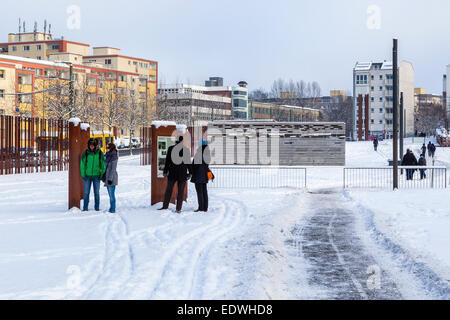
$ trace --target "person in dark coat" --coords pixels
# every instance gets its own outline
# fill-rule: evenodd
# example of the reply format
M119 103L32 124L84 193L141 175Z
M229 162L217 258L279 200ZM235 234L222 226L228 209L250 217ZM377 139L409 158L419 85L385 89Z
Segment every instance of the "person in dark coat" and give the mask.
M429 157L432 157L432 144L430 140L427 146L428 154Z
M421 166L427 166L427 162L425 156L425 154L421 154L419 159L418 161L418 165ZM422 180L426 178L426 169L420 169L420 179Z
M376 136L373 141L374 149L376 151L377 151L378 143L379 145L378 139Z
M174 186L177 182L178 194L177 192L176 212L180 214L182 207L186 183L191 177L191 163L189 149L183 145L183 136L179 136L175 145L169 147L165 161L165 166L163 171L164 177L168 179L167 187L165 193L163 207L157 210L164 210L168 209Z
M431 145L431 155L434 159L435 155L436 147L433 142Z
M201 140L199 143L199 147L196 152L196 153L192 162L192 177L191 182L195 184L198 202L198 208L195 212L208 212L208 194L207 190L208 176L209 166L211 159L210 151L206 140Z
M426 154L427 148L428 147L424 144L426 143L424 143L421 149L422 153L422 154Z
M115 191L118 184L118 176L117 169L118 159L118 155L116 147L114 143L109 143L106 148L105 161L106 172L105 173L105 185L107 189L110 199L110 206L109 213L115 213L116 208L116 204Z
M417 160L415 156L412 151L413 150L408 149L402 160L402 166L417 166L418 164ZM406 169L407 180L413 180L413 176L415 171L415 169Z

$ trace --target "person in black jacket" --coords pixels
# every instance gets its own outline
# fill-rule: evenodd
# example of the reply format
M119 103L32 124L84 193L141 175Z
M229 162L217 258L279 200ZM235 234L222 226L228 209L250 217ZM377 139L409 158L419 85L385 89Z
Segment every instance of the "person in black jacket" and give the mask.
M435 157L436 147L433 142L431 145L431 156L434 158Z
M197 150L192 163L192 177L191 182L195 184L197 194L198 204L198 208L195 212L208 212L208 196L207 187L208 179L207 175L209 170L209 166L211 159L210 151L206 140L201 140L199 143L199 147Z
M430 140L427 146L428 152L428 157L432 157L432 144Z
M402 160L402 166L417 166L418 164L417 160L415 156L412 151L413 150L408 149ZM413 180L415 169L406 169L407 180Z
M177 214L181 212L186 182L191 177L190 154L189 149L183 145L183 136L179 136L175 145L169 147L165 161L165 166L163 171L164 177L168 179L167 187L165 193L163 207L157 210L164 210L168 209L174 185L177 183L178 191L177 195L176 210Z
M374 149L376 151L377 151L378 143L379 145L378 139L376 136L373 141Z
M426 154L427 148L425 144L426 143L424 143L421 149L422 153L422 154Z
M419 159L418 161L418 165L421 166L427 166L427 162L425 156L425 154L421 154ZM420 179L422 180L426 178L426 169L420 169Z

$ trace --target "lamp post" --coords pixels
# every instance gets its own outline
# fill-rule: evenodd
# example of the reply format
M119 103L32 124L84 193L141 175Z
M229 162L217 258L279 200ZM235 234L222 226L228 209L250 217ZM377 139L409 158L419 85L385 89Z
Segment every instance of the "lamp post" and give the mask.
M62 62L68 65L69 65L69 99L70 111L70 115L71 119L73 117L74 103L74 97L73 78L73 63L71 62L66 61Z

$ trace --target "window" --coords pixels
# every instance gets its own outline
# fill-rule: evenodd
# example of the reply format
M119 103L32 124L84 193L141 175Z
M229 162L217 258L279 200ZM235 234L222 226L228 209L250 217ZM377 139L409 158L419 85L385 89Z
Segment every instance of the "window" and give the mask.
M383 113L383 108L379 108L379 112L382 113Z
M17 47L15 46L13 46L12 49L12 51L17 51Z
M372 91L374 91L374 87L372 85L371 90Z
M30 51L30 46L24 46L24 51Z
M356 78L356 84L359 85L367 84L368 82L368 76L366 75L357 75Z
M371 120L371 124L374 124L374 120L372 118Z
M372 74L371 76L371 80L374 80L374 76Z
M128 64L129 65L131 65L131 61L129 59Z
M382 102L383 101L383 97L380 97L379 100L379 102Z
M4 79L4 73L5 71L4 70L0 70L0 79Z
M4 98L4 90L2 89L0 89L0 98Z
M389 80L393 80L393 75L392 74L388 74L387 76L386 74L386 78Z
M37 60L41 60L41 56L39 56L38 55Z
M371 97L371 102L374 102L374 97Z
M380 75L379 78L381 80L383 80L383 75Z
M99 103L103 103L103 96L98 96L98 101Z
M382 91L383 89L383 87L381 85L379 88L379 91Z
M105 59L105 65L111 65L111 59Z
M383 124L383 120L379 120L379 124Z
M59 50L59 45L58 44L55 44L51 45L51 50Z
M37 49L39 52L42 48L41 45L37 45Z
M374 113L374 108L371 108L371 113Z

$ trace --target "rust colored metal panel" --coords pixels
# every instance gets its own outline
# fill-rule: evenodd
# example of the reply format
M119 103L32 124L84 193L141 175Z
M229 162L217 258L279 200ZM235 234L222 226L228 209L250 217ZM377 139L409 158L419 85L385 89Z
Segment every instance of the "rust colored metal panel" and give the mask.
M369 100L369 95L365 95L364 99L365 107L365 140L368 141L369 139L370 119Z
M80 160L81 156L80 153L81 133L80 125L74 126L74 123L69 123L69 155L68 190L68 208L69 210L75 207L80 209L80 181L81 177L80 170Z
M78 166L79 168L83 152L87 149L87 144L90 137L90 128L86 129L88 130L81 130L80 135L80 141L78 145L78 151L80 156L79 157ZM82 200L84 196L84 184L81 178L81 173L79 178L80 182L80 200Z
M159 127L151 126L151 140L152 144L151 155L152 159L151 166L151 205L163 202L164 198L164 194L167 186L167 179L162 177L158 177L158 137L173 137L176 139L177 135L183 134L184 138L184 144L189 150L190 146L190 140L188 130L184 133L177 131L175 126ZM176 203L176 196L178 192L177 184L174 188L171 199L171 203ZM187 183L184 192L184 200L187 201Z
M362 130L363 120L362 115L363 111L362 106L363 100L362 95L358 95L358 141L361 141L362 139Z
M5 129L4 122L4 116L0 116L0 175L3 175L4 165L4 153L5 155L4 148L4 133Z

